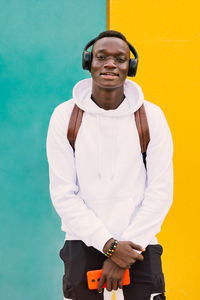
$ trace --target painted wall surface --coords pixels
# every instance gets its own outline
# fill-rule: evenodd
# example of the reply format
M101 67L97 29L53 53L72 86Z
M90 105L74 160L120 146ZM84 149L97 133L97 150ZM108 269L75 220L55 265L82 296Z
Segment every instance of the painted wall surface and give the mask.
M0 299L13 300L30 300L41 299L56 300L63 299L62 292L62 283L63 265L58 256L59 249L63 246L64 235L60 229L60 221L50 201L48 182L48 170L45 147L47 130L50 116L55 106L71 97L73 85L79 80L90 76L86 71L81 70L81 54L86 43L100 32L106 29L106 1L88 0L84 1L78 0L61 0L57 1L49 0L40 1L36 0L0 0L0 130L1 134L0 157L0 188L1 192L0 229L1 234L0 251Z
M164 112L172 132L174 143L174 203L162 227L162 231L158 236L160 243L164 246L163 265L166 281L166 291L167 299L174 300L195 299L199 298L198 282L199 266L198 250L199 246L199 213L200 209L199 192L199 171L200 167L199 154L199 135L200 127L199 123L200 101L200 78L199 74L200 66L200 20L199 16L200 4L198 0L185 1L175 1L143 0L139 1L125 0L110 0L109 29L121 31L136 48L139 54L139 68L135 81L141 85L146 99L160 106Z

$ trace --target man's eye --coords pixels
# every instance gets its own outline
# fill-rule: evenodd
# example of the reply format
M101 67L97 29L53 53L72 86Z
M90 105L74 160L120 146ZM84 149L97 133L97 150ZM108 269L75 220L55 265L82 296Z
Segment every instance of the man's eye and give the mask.
M105 58L105 56L101 55L97 56L97 59L102 60L106 59Z
M117 57L117 61L121 63L125 62L125 58Z

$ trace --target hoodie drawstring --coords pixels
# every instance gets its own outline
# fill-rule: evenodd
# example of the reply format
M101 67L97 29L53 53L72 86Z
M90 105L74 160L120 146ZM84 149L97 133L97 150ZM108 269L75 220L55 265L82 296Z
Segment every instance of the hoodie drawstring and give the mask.
M100 180L102 177L102 164L101 160L102 156L102 145L101 130L100 117L97 113L96 119L97 117L97 137L98 143L97 141L98 153L98 159L97 157L98 163L97 161L98 165L98 176Z
M112 181L115 176L116 168L116 162L117 150L118 134L118 118L114 119L116 120L115 127L113 125L113 145L112 147L113 151L111 167L111 179Z

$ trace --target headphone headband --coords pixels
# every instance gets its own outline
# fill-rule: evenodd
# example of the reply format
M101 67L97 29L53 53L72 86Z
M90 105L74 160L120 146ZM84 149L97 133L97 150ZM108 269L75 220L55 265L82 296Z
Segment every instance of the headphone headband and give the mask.
M95 43L96 38L93 39L87 43L87 44L84 49L84 51L85 51Z
M84 70L89 70L90 72L91 67L92 57L92 53L86 50L90 47L95 43L96 39L97 38L95 38L88 42L83 51L82 58L82 66ZM128 45L130 50L133 54L134 55L134 59L130 59L129 61L129 65L128 76L133 77L136 75L137 68L138 64L138 55L136 50L128 41L127 43Z
M128 45L130 50L133 54L136 60L137 58L138 60L138 54L135 48L128 42L127 43ZM84 49L85 52L88 48L89 48L95 43L96 39L95 37L94 39L93 39L87 43L87 44Z

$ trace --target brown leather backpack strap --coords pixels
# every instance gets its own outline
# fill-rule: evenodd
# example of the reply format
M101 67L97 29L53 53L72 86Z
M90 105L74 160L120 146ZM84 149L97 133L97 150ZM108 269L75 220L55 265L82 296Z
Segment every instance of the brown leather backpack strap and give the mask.
M145 109L143 104L135 113L135 117L136 125L138 131L140 142L141 147L141 151L142 153L146 153L147 147L150 140L149 128L146 114Z
M75 143L78 132L82 121L83 113L84 111L81 109L75 104L70 117L68 128L67 137L74 151L75 151Z
M150 140L150 137L148 123L144 106L143 104L135 113L135 119L140 141L141 148L141 152L144 153L146 152L148 144ZM83 113L84 111L81 109L75 104L71 114L68 128L67 137L73 149L74 151L75 149L75 143L78 132L82 121Z

